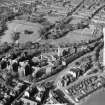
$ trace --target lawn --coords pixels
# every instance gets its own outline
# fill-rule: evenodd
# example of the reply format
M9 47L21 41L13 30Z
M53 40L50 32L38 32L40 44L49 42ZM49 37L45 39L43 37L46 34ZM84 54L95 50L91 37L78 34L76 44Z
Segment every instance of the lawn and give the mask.
M8 29L9 30L5 31L5 34L1 37L0 41L2 42L0 43L6 42L10 43L13 42L11 34L14 32L20 32L20 36L19 43L24 43L28 41L35 41L39 39L39 31L42 27L43 29L43 26L37 23L32 23L21 20L14 20L12 21L7 23ZM34 32L31 34L25 34L24 31L27 30Z
M24 43L28 41L38 41L36 40L40 39L39 30L43 28L43 26L42 25L38 23L34 23L28 22L21 20L14 20L12 21L7 23L8 27L8 29L2 37L1 35L1 40L0 38L1 43L6 42L13 42L12 37L11 33L12 34L14 32L18 32L22 33L20 35L19 43ZM77 30L70 32L63 37L59 39L51 40L42 40L42 43L49 41L47 42L50 43L58 45L60 43L68 43L66 42L72 43L77 42L81 42L81 40L87 41L91 39L92 39L93 36L92 35L94 28L94 26L90 25L90 28L86 28L82 30ZM31 34L25 34L24 31L27 30L34 32Z
M58 45L60 43L72 43L79 42L77 43L81 42L81 40L87 41L93 39L92 32L93 34L94 26L90 26L90 28L88 28L77 30L70 32L63 37L58 39L52 40L51 39L47 41L50 43L52 43ZM100 36L95 36L98 37Z
M50 16L46 15L48 16L43 16L51 23L55 23L57 21L61 20L63 18L59 16Z

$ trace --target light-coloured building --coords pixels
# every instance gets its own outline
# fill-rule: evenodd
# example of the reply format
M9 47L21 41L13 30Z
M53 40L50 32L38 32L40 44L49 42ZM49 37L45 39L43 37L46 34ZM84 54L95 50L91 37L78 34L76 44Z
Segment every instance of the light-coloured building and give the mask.
M37 103L36 102L25 98L21 98L21 99L24 103L25 104L27 105L27 103L30 103L30 105L37 105Z

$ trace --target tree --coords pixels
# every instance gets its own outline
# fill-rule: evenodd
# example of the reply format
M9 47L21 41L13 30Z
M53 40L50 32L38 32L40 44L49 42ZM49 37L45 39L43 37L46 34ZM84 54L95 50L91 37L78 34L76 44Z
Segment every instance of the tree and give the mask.
M20 32L13 32L12 34L12 38L15 43L20 37Z
M10 85L12 83L13 77L11 73L8 73L6 77L6 85Z
M6 42L5 41L3 45L2 45L5 53L6 52L9 50L10 50L11 46L8 46L10 45Z

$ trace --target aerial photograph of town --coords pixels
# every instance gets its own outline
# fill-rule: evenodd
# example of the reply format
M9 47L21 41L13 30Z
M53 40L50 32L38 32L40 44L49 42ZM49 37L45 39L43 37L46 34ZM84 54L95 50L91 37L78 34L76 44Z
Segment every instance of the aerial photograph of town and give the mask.
M104 52L105 18L105 0L0 0L0 105L105 105L105 62Z

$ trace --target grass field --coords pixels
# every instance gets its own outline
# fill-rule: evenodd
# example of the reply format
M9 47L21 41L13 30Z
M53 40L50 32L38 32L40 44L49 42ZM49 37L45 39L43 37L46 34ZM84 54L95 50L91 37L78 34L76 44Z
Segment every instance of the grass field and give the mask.
M80 42L81 42L81 40L87 41L93 39L93 38L92 34L94 29L93 26L90 26L89 30L88 28L86 28L82 30L78 30L70 32L66 35L63 37L59 39L51 40L51 39L47 41L50 43L58 45L60 43L72 43L77 42L75 43ZM100 36L95 36L98 37Z
M43 26L41 24L37 23L33 23L27 22L23 20L14 20L12 21L7 23L8 27L8 29L3 36L2 35L0 41L1 43L6 42L13 42L12 37L11 33L12 34L14 32L18 32L22 33L20 35L19 43L24 43L28 41L34 41L34 42L38 40L40 38L39 31L39 30L43 28ZM86 41L87 41L93 38L92 34L94 29L94 26L90 25L90 28L86 28L81 30L77 30L70 32L63 37L59 39L51 40L46 40L50 43L54 44L59 45L59 43L68 43L81 42L81 40ZM34 31L33 32L32 34L24 34L24 30ZM43 41L42 39L42 43L45 42L47 41L45 40Z
M46 15L48 16L43 16L51 23L55 23L55 22L60 20L63 19L59 16L60 17L56 16L50 16Z
M24 43L28 41L37 41L35 40L39 39L39 31L43 26L37 23L32 23L24 21L17 20L13 20L15 21L9 22L7 23L8 27L8 29L5 33L1 38L1 40L0 38L1 43L6 42L12 42L13 41L11 35L13 32L20 32L21 33L20 36L19 42L22 43ZM28 30L33 31L33 33L28 35L29 34L24 34L24 30Z

